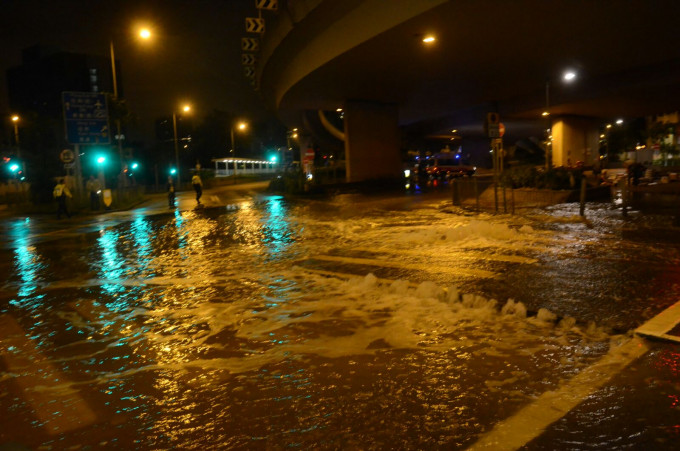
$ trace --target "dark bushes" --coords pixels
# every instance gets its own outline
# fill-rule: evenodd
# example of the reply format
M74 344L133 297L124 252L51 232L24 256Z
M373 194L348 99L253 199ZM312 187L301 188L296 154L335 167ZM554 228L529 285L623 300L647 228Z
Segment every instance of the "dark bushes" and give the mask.
M561 190L566 190L575 189L580 186L583 175L582 169L561 167L553 168L547 170L533 166L519 166L510 168L504 171L501 177L501 182L504 186L512 188L520 188L524 187L529 188Z

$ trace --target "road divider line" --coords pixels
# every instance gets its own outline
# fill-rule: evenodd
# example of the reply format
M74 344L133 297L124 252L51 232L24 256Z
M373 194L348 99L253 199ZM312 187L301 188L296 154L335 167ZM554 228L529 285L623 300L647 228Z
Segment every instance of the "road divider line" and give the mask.
M635 337L620 346L613 348L597 362L584 370L556 390L545 392L534 401L511 417L495 425L491 431L483 436L468 449L473 451L480 450L508 451L518 449L542 434L548 426L560 419L600 388L631 363L646 353L649 349L648 345L642 338Z
M57 435L87 426L95 422L97 417L82 397L73 390L65 389L68 380L65 375L54 366L36 347L31 340L26 337L26 332L12 316L5 314L0 316L0 357L5 363L8 372L18 374L12 380L22 391L22 396L33 408L34 413L45 430L50 435Z
M667 333L680 323L680 300L657 315L635 330L635 333L642 336L672 341L680 343L680 337L671 335Z
M442 266L426 264L410 264L402 262L363 258L334 256L326 255L316 255L309 259L349 264L374 266L432 272L438 272L450 274L453 273L458 276L488 278L493 278L498 277L496 273L480 269L462 268L459 266Z

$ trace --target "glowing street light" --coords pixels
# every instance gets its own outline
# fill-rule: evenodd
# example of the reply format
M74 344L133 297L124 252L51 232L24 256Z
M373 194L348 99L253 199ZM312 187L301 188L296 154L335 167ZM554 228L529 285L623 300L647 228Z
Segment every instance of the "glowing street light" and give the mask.
M432 35L426 35L421 41L427 44L430 44L436 41L436 38Z
M569 70L563 74L563 80L566 82L571 82L575 80L577 76L576 72Z

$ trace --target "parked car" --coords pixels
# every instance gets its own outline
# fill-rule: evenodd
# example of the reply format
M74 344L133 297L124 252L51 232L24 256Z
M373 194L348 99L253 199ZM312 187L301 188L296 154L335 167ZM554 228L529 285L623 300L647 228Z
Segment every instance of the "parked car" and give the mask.
M435 179L446 180L453 178L473 175L476 171L476 167L468 165L463 165L460 160L454 155L437 155L427 158L422 158L416 164L412 172L415 177L431 180Z

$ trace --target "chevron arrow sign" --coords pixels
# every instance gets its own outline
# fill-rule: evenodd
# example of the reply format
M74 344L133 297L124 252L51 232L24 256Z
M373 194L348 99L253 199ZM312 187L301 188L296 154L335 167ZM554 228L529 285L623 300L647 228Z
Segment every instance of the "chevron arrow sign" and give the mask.
M244 75L248 78L254 78L255 76L255 70L253 66L244 66Z
M278 9L278 0L257 0L255 1L256 5L256 8L259 9L275 11Z
M256 58L254 54L245 53L241 55L242 65L247 66L254 66L256 63Z
M251 33L264 33L265 29L265 22L263 18L247 17L245 20L246 32Z
M259 40L258 38L254 38L244 37L245 38L241 38L241 50L244 51L251 52L255 52L259 51Z

